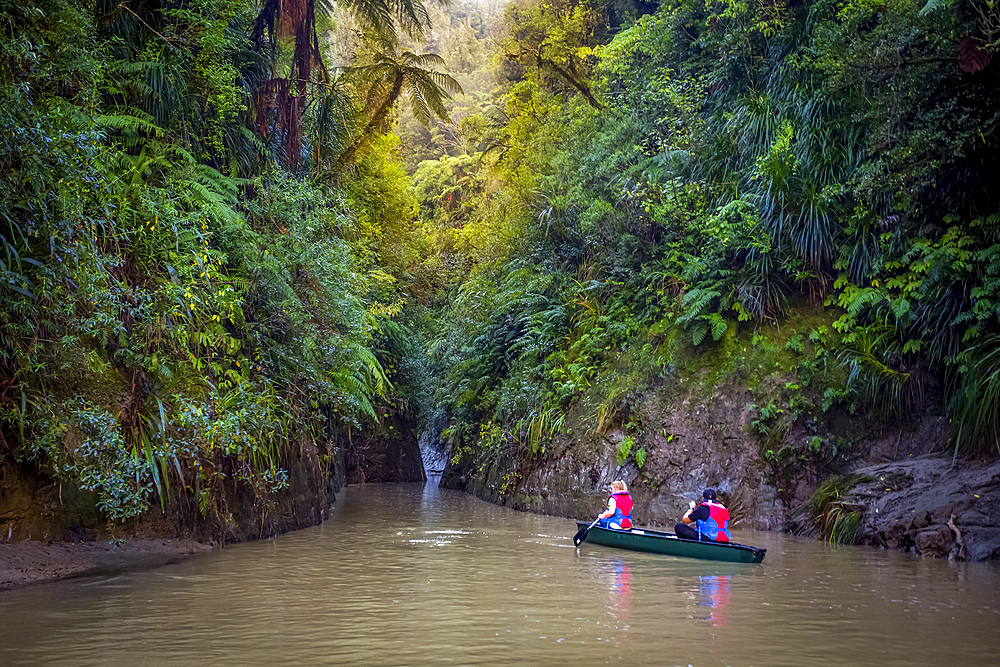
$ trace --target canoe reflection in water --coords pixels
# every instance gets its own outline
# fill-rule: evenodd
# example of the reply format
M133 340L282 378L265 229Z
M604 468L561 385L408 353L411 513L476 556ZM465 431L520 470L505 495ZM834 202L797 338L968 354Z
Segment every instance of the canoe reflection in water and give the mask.
M612 564L611 597L611 603L610 608L618 620L620 629L627 629L630 609L631 587L631 572L628 564L617 557Z
M730 600L730 585L731 575L711 575L707 576L699 576L700 605L711 608L708 618L712 620L714 626L720 627L726 625L728 621L727 607Z

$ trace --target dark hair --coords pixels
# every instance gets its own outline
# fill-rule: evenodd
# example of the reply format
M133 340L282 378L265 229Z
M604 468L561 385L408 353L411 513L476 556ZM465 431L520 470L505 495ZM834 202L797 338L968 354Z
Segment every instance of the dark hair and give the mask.
M709 488L704 490L703 494L703 498L705 499L716 500L716 494L713 489Z

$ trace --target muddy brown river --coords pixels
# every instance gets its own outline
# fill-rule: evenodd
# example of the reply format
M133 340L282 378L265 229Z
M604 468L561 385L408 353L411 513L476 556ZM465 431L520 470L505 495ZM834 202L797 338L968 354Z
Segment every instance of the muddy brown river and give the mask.
M495 664L810 665L984 665L1000 663L1000 566L949 562L860 547L840 547L779 534L734 531L734 540L769 549L760 565L723 564L573 544L574 521L516 512L427 484L352 486L339 496L332 518L324 525L261 542L232 546L159 569L64 581L0 593L0 664L147 665L174 664Z

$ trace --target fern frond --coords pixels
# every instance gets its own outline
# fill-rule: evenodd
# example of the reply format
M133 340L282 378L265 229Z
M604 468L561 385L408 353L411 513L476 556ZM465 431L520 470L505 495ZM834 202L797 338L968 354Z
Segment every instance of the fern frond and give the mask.
M121 113L109 115L98 115L93 118L98 127L103 127L121 132L129 132L135 134L142 132L158 137L162 137L164 133L163 129L155 125L150 115L138 110L134 110L129 114Z

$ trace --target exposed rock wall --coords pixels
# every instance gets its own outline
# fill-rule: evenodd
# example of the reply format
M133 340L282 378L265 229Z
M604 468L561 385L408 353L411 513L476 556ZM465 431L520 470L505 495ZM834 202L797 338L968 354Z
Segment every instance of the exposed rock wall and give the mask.
M617 478L627 481L635 503L633 514L637 524L672 527L691 499L699 498L704 487L718 488L720 498L731 510L734 527L791 531L819 536L819 530L802 510L820 484L832 476L853 473L870 481L850 491L844 502L863 514L857 538L863 544L910 550L923 555L977 560L1000 557L1000 463L959 461L953 469L951 457L941 455L948 443L948 421L939 414L928 414L903 424L889 425L872 422L835 409L823 415L822 425L811 425L805 420L788 423L778 438L770 440L755 427L760 414L752 406L755 396L731 376L718 383L666 379L632 401L629 421L642 427L631 430L620 422L602 434L586 428L588 407L582 404L567 416L567 427L540 453L508 468L483 466L467 461L449 462L442 478L442 486L466 490L487 500L520 509L583 519L594 517L605 504L607 483ZM617 450L625 437L635 439L632 455L619 464ZM633 452L644 448L645 464L640 468ZM781 387L786 380L776 376L763 381ZM818 437L825 445L817 451L810 446Z
M344 459L347 484L394 482L416 482L427 481L417 435L411 422L400 414L384 414L382 420L369 430L352 433L344 447Z
M911 459L861 468L855 471L863 481L842 494L841 502L854 508L863 514L859 534L860 543L913 551L921 555L971 560L1000 559L1000 462L982 463L963 461L956 467L950 457L924 456ZM801 528L805 523L800 519L797 524Z
M111 538L156 538L191 539L208 543L225 543L257 539L317 524L327 517L336 494L345 483L344 464L338 453L321 460L316 445L303 443L285 461L289 482L287 487L272 493L258 493L237 479L236 474L228 474L211 489L211 503L200 508L195 499L202 480L186 480L189 488L182 491L174 481L164 513L155 506L143 514L120 524L108 524L96 509L96 494L81 490L75 483L54 480L34 465L9 459L0 462L0 542L28 540L89 542Z
M582 518L596 516L606 500L605 486L616 478L627 482L635 502L633 516L643 525L673 526L691 499L699 498L704 487L715 487L732 511L734 524L749 528L779 530L787 517L788 501L806 500L820 477L805 464L802 473L808 480L799 491L800 499L793 490L775 487L768 480L769 468L761 459L759 438L745 431L752 416L750 392L723 384L706 393L703 387L689 388L682 382L667 382L634 404L633 413L644 427L642 433L630 432L620 426L599 434L593 430L558 434L544 454L525 464L518 473L515 491L505 493L496 476L481 476L461 465L449 464L441 480L444 486L468 490L488 500L543 513ZM636 440L633 450L643 448L647 454L640 469L633 455L619 464L617 451L626 436Z

